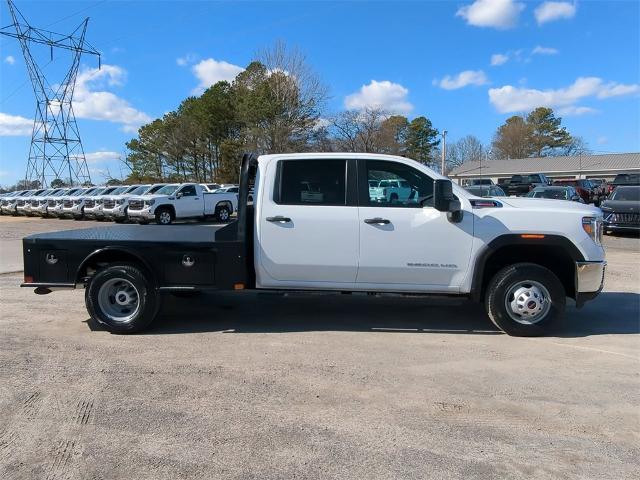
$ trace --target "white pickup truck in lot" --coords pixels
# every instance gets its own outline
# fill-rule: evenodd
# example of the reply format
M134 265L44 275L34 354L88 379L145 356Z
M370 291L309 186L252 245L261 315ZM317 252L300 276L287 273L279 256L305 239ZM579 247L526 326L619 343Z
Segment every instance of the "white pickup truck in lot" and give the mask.
M237 193L209 193L202 185L196 183L168 184L153 194L128 198L128 215L131 220L145 223L154 220L161 225L168 225L178 219L199 218L214 216L221 221L228 221L237 206Z
M225 226L140 227L133 225L37 234L23 239L25 287L33 287L42 295L61 288L86 287L85 301L91 317L111 332L126 333L142 330L154 320L161 305L160 296L166 292L186 292L202 290L301 290L461 296L482 303L494 325L513 336L540 336L560 328L567 297L574 299L578 307L598 295L603 286L606 261L602 243L602 214L600 209L574 202L529 198L478 198L423 165L406 158L364 153L300 153L242 157L238 219ZM413 192L404 200L372 198L368 181L382 179L407 182ZM152 219L151 207L178 205L186 196L176 196L184 186L175 185L164 192L176 202L160 201L139 206ZM253 204L246 201L250 188L256 189ZM201 213L199 203L193 214Z

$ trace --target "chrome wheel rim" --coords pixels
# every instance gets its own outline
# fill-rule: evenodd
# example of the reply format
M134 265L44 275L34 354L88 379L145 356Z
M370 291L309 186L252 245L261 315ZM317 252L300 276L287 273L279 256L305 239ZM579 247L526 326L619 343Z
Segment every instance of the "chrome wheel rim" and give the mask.
M525 280L516 283L509 287L505 299L505 308L510 317L518 323L526 325L531 325L539 322L544 319L550 310L552 304L549 292L545 286L538 282L529 280Z
M119 323L129 323L138 313L140 308L139 293L135 286L128 280L121 278L115 278L106 281L100 288L98 294L98 304L101 310L111 321Z
M219 211L219 218L224 221L228 219L229 217L229 213L227 209L223 208Z
M160 223L162 224L166 224L170 223L171 219L171 216L169 212L165 211L164 211L159 214Z

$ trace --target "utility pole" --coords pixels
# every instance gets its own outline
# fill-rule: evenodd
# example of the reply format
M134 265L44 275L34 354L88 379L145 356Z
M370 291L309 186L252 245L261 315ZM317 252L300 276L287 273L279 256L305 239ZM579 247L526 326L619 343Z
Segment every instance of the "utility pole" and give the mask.
M17 39L21 47L36 99L36 108L26 175L25 180L32 182L39 182L41 188L47 188L55 178L64 179L67 175L71 184L82 184L90 182L90 176L72 104L73 95L81 57L83 53L97 56L100 68L100 53L85 40L88 17L70 34L60 34L31 26L17 8L12 0L6 0L14 24L0 28L0 35ZM36 61L32 47L39 45L49 47L51 64L54 48L71 52L71 64L63 79L50 82L45 75L43 66Z
M446 150L446 136L448 132L445 130L443 130L442 135L442 142L443 140L442 147L441 170L441 174L445 176L445 170Z

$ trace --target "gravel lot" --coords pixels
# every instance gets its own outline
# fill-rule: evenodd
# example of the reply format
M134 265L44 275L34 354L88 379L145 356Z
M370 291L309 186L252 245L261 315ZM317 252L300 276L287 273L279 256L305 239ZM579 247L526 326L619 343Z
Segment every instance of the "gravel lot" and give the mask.
M637 237L606 237L609 266L605 293L579 311L569 306L566 327L558 337L530 339L508 337L495 330L480 307L460 301L339 295L210 294L187 300L167 296L161 319L149 333L119 337L96 329L87 319L82 292L56 292L42 298L19 286L21 273L0 274L0 478L4 479L349 478L599 478L638 478L640 463L640 242ZM92 222L0 218L0 272L20 270L20 237L31 232L85 226Z

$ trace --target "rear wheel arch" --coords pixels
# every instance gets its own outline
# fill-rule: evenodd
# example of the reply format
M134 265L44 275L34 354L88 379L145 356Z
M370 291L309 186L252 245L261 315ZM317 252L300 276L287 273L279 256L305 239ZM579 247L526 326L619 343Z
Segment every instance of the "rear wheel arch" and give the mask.
M120 263L126 263L136 265L148 276L150 281L156 284L157 279L153 269L149 263L137 254L124 248L111 248L107 247L96 251L90 254L82 263L76 272L75 279L76 284L84 282L87 277L92 277L97 271L111 264Z
M492 279L500 270L509 265L526 262L539 265L546 268L556 275L563 285L568 297L575 298L575 262L584 260L584 256L568 238L557 235L547 235L540 239L526 239L517 234L507 234L494 239L480 255L477 260L473 275L471 292L474 300L479 301L484 298L487 287Z

